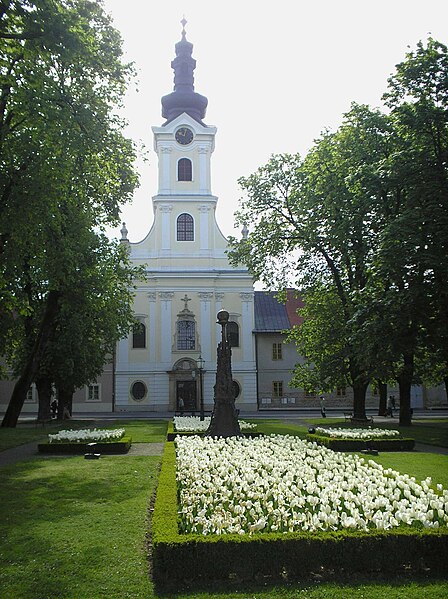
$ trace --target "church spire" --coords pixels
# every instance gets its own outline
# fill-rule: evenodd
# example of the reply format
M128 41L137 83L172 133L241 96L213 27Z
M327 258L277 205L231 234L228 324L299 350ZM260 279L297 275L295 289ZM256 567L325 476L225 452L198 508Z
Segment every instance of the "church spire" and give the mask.
M185 26L187 22L184 17L181 21L182 26L181 39L175 46L176 57L171 63L174 73L174 91L166 96L162 97L162 115L169 122L184 112L188 114L200 123L205 116L208 101L207 98L199 94L194 91L194 77L193 72L196 66L196 61L192 56L193 44L187 41L186 36Z

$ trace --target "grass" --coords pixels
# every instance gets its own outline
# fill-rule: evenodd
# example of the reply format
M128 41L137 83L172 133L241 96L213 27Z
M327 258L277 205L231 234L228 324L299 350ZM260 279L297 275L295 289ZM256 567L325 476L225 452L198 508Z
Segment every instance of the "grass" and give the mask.
M148 508L157 478L158 457L102 456L100 460L86 460L82 457L37 458L0 468L2 511L0 522L0 595L2 599L46 599L54 597L80 599L126 599L209 599L297 599L304 597L315 599L384 599L441 599L448 596L448 582L443 580L409 579L391 581L355 579L341 582L321 582L318 575L314 581L269 585L261 581L251 584L215 585L212 580L204 590L179 589L176 593L155 589L148 575L148 559L145 544ZM388 467L410 474L420 481L428 476L448 487L448 456L424 453L391 453L368 457ZM163 441L167 421L118 420L93 424L110 428L122 426L139 442ZM266 419L256 421L260 430L267 433L306 435L308 424ZM0 429L0 447L7 437L8 443L29 442L32 436L45 437L49 431L28 426L16 429ZM439 423L425 423L424 427L439 429ZM434 431L424 431L425 435L435 435ZM48 430L57 430L53 424ZM67 428L66 421L61 428Z
M2 518L0 522L0 586L2 599L65 597L87 598L104 597L148 597L151 591L144 545L149 500L156 484L158 457L103 457L92 462L80 457L66 458L37 459L2 468Z
M60 422L55 422L47 426L36 427L35 423L19 423L16 428L0 428L0 451L23 444L36 441L48 441L48 435L65 429L102 428L108 429L119 428L125 428L126 432L126 436L132 436L132 443L141 443L162 442L165 440L167 425L167 421L161 420L136 420L119 419L115 420L97 420L93 421L79 420L72 420Z
M367 599L422 599L445 599L447 595L448 585L443 581L434 582L424 581L418 582L394 583L374 583L367 581L358 581L346 584L313 582L290 584L285 584L268 588L260 585L240 585L233 591L226 591L218 586L212 586L204 592L197 592L163 593L156 596L165 599L211 599L260 599Z
M13 447L36 441L44 441L48 439L48 434L57 432L61 430L69 428L78 429L86 427L86 421L74 420L60 422L55 421L47 426L38 426L34 423L19 423L16 428L0 428L0 451Z
M165 441L168 421L164 420L138 420L118 419L113 421L96 421L94 425L98 428L112 429L115 428L125 428L126 436L132 436L132 443L161 443Z
M247 419L248 422L256 423L257 427L256 431L267 435L272 434L286 434L303 438L305 438L307 433L308 428L306 425L277 419L261 419L253 420Z
M441 483L445 489L448 489L448 456L444 455L427 453L401 452L386 452L381 453L377 456L368 456L369 458L379 463L386 468L392 468L404 474L405 473L415 477L418 482L424 480L427 476L431 476L434 484Z

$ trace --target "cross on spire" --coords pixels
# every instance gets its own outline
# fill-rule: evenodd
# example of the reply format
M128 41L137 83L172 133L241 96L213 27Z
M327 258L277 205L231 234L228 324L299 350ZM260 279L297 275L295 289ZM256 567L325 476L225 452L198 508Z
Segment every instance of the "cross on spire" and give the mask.
M185 19L185 15L183 15L183 17L181 21L180 21L182 25L183 28L181 34L182 34L182 38L185 39L186 34L185 27L186 23L187 25L187 20Z

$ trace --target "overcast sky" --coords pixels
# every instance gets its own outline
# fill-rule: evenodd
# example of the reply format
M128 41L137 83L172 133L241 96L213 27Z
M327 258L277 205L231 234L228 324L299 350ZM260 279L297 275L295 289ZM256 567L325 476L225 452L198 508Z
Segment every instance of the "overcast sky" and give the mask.
M185 14L187 39L194 44L193 55L197 62L195 73L195 90L209 99L205 123L217 126L216 147L212 159L212 192L218 196L217 220L224 235L240 235L233 227L233 215L241 195L237 179L252 173L275 153L299 153L304 155L324 129L336 129L353 101L379 108L388 78L408 50L429 36L448 44L448 0L282 0L261 2L257 0L228 0L219 3L211 0L104 0L106 11L112 15L115 27L122 33L126 60L133 61L138 73L138 86L133 86L125 100L124 114L129 123L125 134L146 146L149 162L138 161L141 183L132 202L123 207L121 219L127 223L130 241L140 241L147 233L153 220L151 197L157 194L157 158L154 152L151 126L163 125L160 98L173 90L173 72L169 64L174 57L174 44L181 39L181 19Z

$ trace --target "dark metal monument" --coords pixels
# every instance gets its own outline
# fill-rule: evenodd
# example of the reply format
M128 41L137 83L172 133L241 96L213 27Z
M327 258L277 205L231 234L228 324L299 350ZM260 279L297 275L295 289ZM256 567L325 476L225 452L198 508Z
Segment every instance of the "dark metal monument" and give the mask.
M225 310L221 310L217 315L217 322L222 326L222 337L217 349L217 365L216 382L214 388L214 407L209 428L206 433L206 436L219 437L242 436L238 420L238 414L235 407L235 398L231 367L231 349L227 334L227 326L229 318L229 313Z

